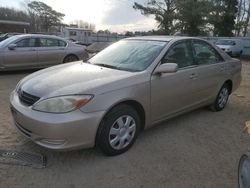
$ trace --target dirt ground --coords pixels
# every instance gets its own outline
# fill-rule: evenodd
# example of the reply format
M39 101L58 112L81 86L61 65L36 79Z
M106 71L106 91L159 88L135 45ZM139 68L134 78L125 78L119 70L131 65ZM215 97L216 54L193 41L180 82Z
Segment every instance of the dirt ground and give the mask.
M31 72L0 73L0 149L6 149L22 151L37 152L44 154L48 157L48 167L44 169L36 169L29 167L8 165L0 163L0 188L47 188L51 187L56 188L101 187L114 187L149 188L153 187L182 188L224 188L237 187L237 171L238 161L241 153L249 148L250 144L250 139L247 133L242 133L245 121L250 119L250 62L244 61L242 70L243 80L239 89L231 95L228 105L224 111L215 113L210 111L206 108L200 109L178 117L162 124L145 131L141 134L133 147L126 153L122 155L114 157L106 157L99 152L93 149L67 152L56 152L39 147L19 134L12 125L12 121L9 109L9 95L19 80Z

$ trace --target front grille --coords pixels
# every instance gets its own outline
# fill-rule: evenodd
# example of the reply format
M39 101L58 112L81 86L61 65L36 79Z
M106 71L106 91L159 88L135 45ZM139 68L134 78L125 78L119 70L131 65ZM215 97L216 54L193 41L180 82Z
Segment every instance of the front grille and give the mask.
M32 105L40 99L39 97L35 96L23 91L20 89L19 89L18 93L19 99L22 103L28 106L31 106Z

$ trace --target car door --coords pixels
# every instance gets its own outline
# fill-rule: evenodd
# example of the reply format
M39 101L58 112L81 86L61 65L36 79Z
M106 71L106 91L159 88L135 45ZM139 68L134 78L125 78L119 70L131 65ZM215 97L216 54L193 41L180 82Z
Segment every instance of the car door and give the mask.
M13 48L6 47L4 54L4 66L7 68L24 68L29 67L27 68L36 67L37 63L37 59L36 42L37 39L32 37L28 37L30 38L23 38L18 40L11 44L13 44L17 45Z
M201 40L193 40L193 46L195 59L198 65L196 69L197 73L197 79L195 80L195 84L197 88L199 88L196 93L193 93L194 95L197 99L199 103L213 102L214 99L218 93L223 84L226 79L226 62L220 55L213 46L206 42Z
M193 82L196 80L196 65L193 57L193 53L192 49L191 40L183 40L173 44L167 52L161 61L161 64L166 63L177 63L179 67L177 73L167 73L159 75L153 73L151 79L151 120L154 122L165 118L193 106L194 103L196 103L196 99L193 95L197 89Z
M38 55L38 59L39 63L43 66L49 66L62 63L64 57L66 53L65 50L65 46L63 46L59 39L41 37L39 40L40 40L39 44L40 44L38 48L37 47Z

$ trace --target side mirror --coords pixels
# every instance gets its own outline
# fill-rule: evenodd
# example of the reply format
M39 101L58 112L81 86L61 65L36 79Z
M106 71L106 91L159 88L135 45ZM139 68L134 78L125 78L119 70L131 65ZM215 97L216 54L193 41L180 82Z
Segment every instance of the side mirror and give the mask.
M8 46L9 50L13 50L18 46L15 44L11 44Z
M175 63L164 63L166 64L162 64L156 69L155 74L169 73L173 73L177 72L178 68L178 65Z

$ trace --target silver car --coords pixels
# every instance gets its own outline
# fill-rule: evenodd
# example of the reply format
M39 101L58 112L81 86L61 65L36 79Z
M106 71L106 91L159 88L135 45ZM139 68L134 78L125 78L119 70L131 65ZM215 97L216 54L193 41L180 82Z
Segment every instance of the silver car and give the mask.
M0 43L0 71L7 70L31 69L38 68L42 68L58 64L70 62L79 60L83 58L86 53L85 51L85 47L75 44L71 42L55 36L44 35L32 34L25 34L21 35L17 35L9 38L1 42Z
M210 106L213 111L221 111L226 105L230 94L237 89L241 81L241 64L239 60L233 59L206 41L197 38L179 37L139 37L121 40L105 49L92 58L87 62L77 62L56 66L33 73L20 81L10 97L11 109L16 128L24 135L38 144L44 147L57 150L62 150L93 147L98 146L106 155L116 155L127 151L134 143L140 131L167 119L203 106Z

